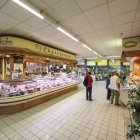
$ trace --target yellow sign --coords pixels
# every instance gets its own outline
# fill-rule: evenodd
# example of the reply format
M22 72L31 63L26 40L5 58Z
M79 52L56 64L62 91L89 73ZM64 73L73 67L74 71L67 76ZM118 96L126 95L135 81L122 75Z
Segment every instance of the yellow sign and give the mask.
M34 42L24 39L17 37L7 36L3 36L5 37L0 37L0 48L13 48L17 49L16 48L25 50L33 53L34 51L34 53L48 57L61 58L61 59L72 60L76 61L76 55L70 53L64 52L53 48L47 47L49 46L44 45Z
M121 61L119 60L109 60L109 66L116 66L120 65Z
M93 66L94 65L95 67L95 64L96 66L95 61L91 60L88 60L87 63L88 66Z
M129 66L130 64L130 62L123 62L123 65Z
M107 60L96 60L96 63L98 63L98 66L107 66Z

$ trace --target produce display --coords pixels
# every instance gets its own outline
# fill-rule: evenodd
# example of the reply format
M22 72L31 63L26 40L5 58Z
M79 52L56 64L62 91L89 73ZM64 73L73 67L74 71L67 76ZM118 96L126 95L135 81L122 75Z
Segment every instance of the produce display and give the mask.
M8 97L19 96L28 94L32 93L36 93L37 91L46 90L50 88L54 88L62 85L66 85L72 83L77 83L79 81L77 76L75 75L69 74L64 76L60 75L47 76L43 77L39 76L36 78L31 80L19 81L6 81L0 82L0 98Z

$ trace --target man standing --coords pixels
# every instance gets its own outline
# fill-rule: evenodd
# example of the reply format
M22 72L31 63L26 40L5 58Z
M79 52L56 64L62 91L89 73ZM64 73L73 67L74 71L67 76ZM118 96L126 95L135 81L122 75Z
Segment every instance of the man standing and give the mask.
M109 73L106 80L106 84L107 94L107 100L110 100L111 93L111 89L109 87L110 83L110 79L112 75L110 74Z
M119 106L118 100L119 102L120 91L119 93L120 89L120 82L119 73L115 72L113 72L113 76L111 77L110 82L109 88L111 89L111 104L113 104L113 100L115 95L115 105L118 105Z
M93 101L92 96L92 84L93 80L91 76L91 73L89 71L87 76L88 80L88 84L86 88L86 99L90 101Z

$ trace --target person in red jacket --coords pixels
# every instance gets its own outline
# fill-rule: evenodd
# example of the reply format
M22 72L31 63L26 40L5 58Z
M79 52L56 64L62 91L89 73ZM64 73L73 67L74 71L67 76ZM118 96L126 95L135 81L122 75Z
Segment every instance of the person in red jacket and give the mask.
M89 71L87 76L88 80L88 84L86 88L86 99L90 101L93 101L92 96L92 84L93 80L91 76L91 73Z

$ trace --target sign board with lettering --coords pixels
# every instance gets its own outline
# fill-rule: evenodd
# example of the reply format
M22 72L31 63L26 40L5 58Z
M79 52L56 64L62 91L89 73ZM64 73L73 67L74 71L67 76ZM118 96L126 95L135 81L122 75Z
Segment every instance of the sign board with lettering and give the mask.
M4 37L0 37L0 48L6 49L11 48L20 49L24 51L24 50L29 52L38 54L43 56L50 57L58 58L66 60L76 61L76 55L70 53L64 52L60 50L49 47L45 45L40 44L35 42L30 41L22 38L10 36L2 36Z
M122 40L123 50L123 52L128 51L135 51L140 50L140 37L130 37L132 38L127 38Z

